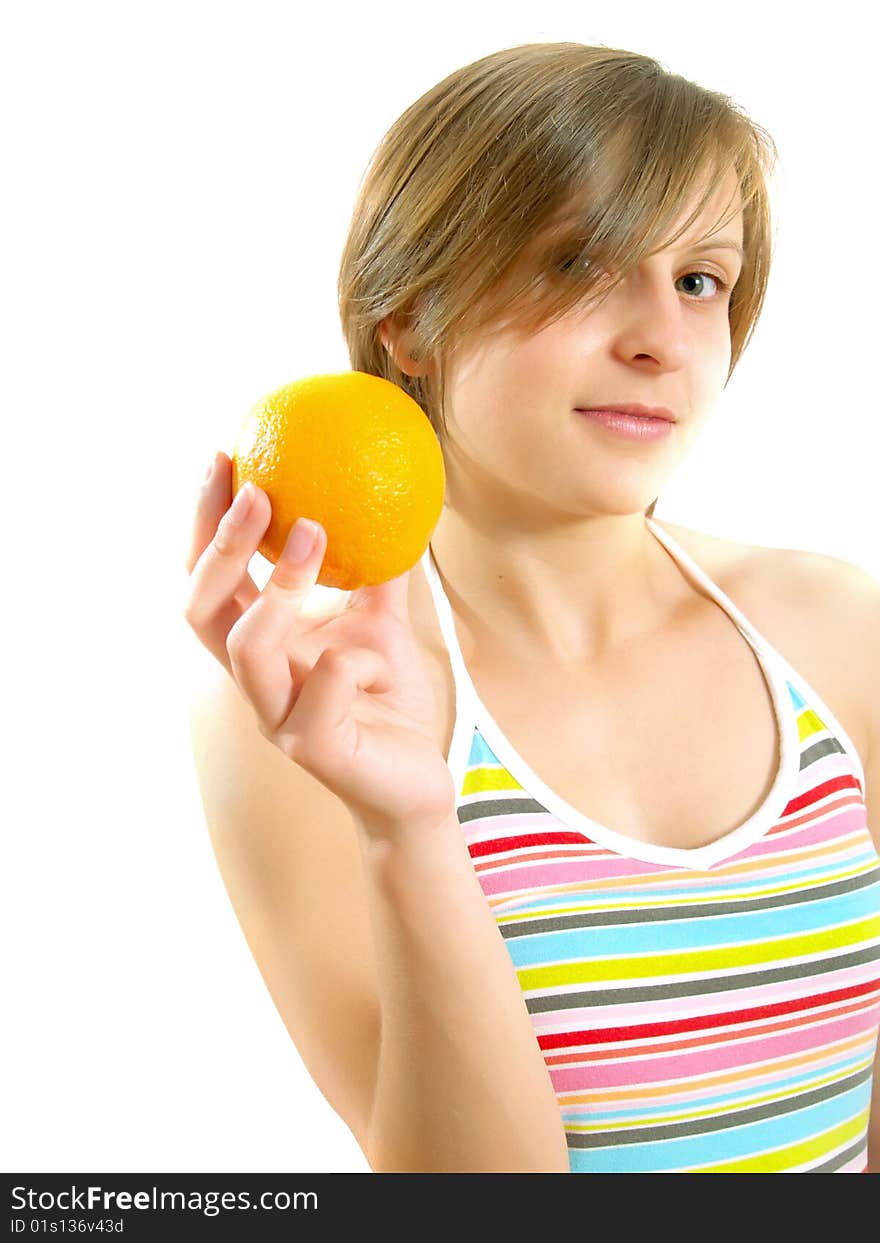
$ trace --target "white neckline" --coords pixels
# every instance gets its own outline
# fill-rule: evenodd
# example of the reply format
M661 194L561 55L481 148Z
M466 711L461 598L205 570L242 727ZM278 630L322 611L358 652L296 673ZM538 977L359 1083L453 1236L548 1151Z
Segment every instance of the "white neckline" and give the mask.
M787 685L787 670L791 669L720 588L656 521L646 516L645 523L681 567L686 569L727 613L753 649L766 678L773 704L778 738L776 777L764 802L744 823L712 842L697 848L679 848L653 844L622 834L584 815L549 788L516 751L478 694L464 662L451 609L429 543L422 560L452 668L455 686L455 723L448 761L459 798L475 725L506 770L554 816L609 849L625 857L702 871L735 855L761 838L779 817L792 795L800 764L800 742L797 719ZM830 711L829 728L839 726ZM844 745L850 745L844 734Z

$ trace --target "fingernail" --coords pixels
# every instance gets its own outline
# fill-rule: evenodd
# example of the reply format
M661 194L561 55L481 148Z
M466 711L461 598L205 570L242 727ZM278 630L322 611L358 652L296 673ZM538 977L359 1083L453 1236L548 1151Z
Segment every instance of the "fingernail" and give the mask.
M305 518L299 518L293 526L285 546L284 553L287 559L301 563L307 559L315 546L317 535L317 524Z
M203 482L207 482L211 477L213 475L216 463L217 457L216 452L213 458L204 477Z
M250 511L255 493L253 485L248 480L237 492L229 510L229 517L232 522L238 524L243 523Z

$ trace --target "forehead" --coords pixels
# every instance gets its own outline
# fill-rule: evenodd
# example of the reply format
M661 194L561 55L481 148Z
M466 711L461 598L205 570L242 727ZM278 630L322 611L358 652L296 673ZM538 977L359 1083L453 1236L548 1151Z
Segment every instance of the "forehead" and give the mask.
M732 169L712 193L701 213L694 221L691 227L682 234L682 240L693 241L701 240L706 235L724 228L733 238L743 241L742 195L736 170ZM676 220L672 231L675 236L683 229L698 205L707 188L704 183Z

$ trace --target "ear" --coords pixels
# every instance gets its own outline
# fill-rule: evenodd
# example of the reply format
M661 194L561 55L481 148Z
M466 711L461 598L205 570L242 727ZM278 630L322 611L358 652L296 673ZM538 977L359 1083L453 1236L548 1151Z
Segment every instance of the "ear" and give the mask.
M419 376L424 374L427 368L420 352L414 342L411 330L400 327L393 315L383 320L379 326L380 339L397 367L403 373L412 376Z
M423 345L417 338L416 328L425 305L428 291L422 290L407 304L409 309L400 309L389 314L379 325L380 339L400 371L410 376L417 377L434 373L434 359L426 353Z
M401 333L399 328L394 321L392 316L388 316L379 323L378 331L381 342L385 349L395 358L399 350Z

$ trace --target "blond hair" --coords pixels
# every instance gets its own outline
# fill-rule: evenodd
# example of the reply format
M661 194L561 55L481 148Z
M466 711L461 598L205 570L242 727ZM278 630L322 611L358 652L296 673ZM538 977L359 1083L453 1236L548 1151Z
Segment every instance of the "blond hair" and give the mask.
M380 140L361 180L339 266L338 297L342 329L353 369L390 379L420 404L442 442L446 434L444 361L458 340L503 323L528 333L555 321L577 305L598 301L646 255L674 242L700 217L730 169L736 169L743 215L744 263L729 301L731 352L728 382L755 329L765 298L772 248L768 179L779 153L771 137L730 98L673 73L652 58L621 49L565 42L526 44L500 50L452 72L408 107ZM401 370L377 331L387 317L406 331L412 357L432 360L415 376ZM674 238L667 233L695 195L699 205ZM561 264L573 260L575 265L563 277Z

